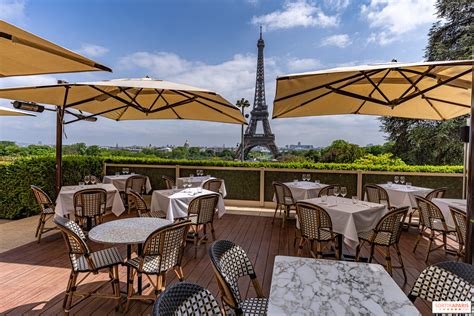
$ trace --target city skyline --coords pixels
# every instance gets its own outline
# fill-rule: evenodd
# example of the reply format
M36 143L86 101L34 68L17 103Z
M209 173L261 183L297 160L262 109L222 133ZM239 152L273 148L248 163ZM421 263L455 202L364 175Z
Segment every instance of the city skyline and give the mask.
M328 0L315 2L305 1L267 1L185 2L163 2L159 6L150 1L141 1L139 13L131 2L119 2L111 6L99 1L87 1L75 2L0 0L0 18L63 46L79 52L112 68L114 73L86 73L4 78L0 79L0 87L46 84L54 83L59 79L75 82L130 77L150 76L215 90L231 102L245 97L253 105L259 26L263 24L266 47L265 62L267 103L271 112L275 88L275 80L278 75L357 64L386 62L394 58L400 61L422 61L428 29L435 20L434 1L366 1ZM197 146L234 145L240 142L240 126L192 121L115 122L101 117L96 123L82 122L66 127L64 144L83 142L89 145L103 145L119 143L126 145L138 145L183 144L186 139ZM328 116L328 117L270 120L278 147L301 142L317 146L327 146L337 138L361 145L381 143L385 141L376 117L359 116ZM0 139L26 143L54 143L55 117L53 113L43 113L34 118L0 118ZM0 99L0 105L8 105L8 101Z

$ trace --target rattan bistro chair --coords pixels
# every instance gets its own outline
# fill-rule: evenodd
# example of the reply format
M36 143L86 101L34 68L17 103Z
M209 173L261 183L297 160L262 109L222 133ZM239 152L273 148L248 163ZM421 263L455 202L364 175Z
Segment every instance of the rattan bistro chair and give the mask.
M38 243L40 243L42 234L49 231L56 229L56 227L49 228L45 228L45 223L54 216L55 212L55 205L52 201L50 197L40 188L34 185L31 185L31 189L40 208L40 215L35 235L38 239Z
M165 188L169 190L172 189L173 186L175 186L175 182L173 178L163 175L162 177L163 183L164 181Z
M458 261L464 254L464 248L466 239L467 227L467 221L468 221L466 212L454 207L449 207L451 215L453 219L455 226L459 247L456 255Z
M443 198L446 193L447 189L446 187L442 187L442 188L435 189L429 192L425 197L427 200L432 201L433 198ZM419 213L419 209L416 207L410 210L408 214L407 228L411 225L413 216L417 213ZM419 226L419 221L418 224Z
M438 206L432 202L420 196L415 196L420 214L420 223L419 232L413 251L415 252L420 240L425 234L426 230L429 230L429 244L425 260L425 262L428 262L430 253L442 247L447 251L447 234L456 234L455 228L447 226L444 216ZM443 244L434 248L432 248L434 241L441 235Z
M286 221L289 216L291 209L295 209L295 205L296 201L294 199L290 188L283 183L274 181L272 184L273 186L276 199L276 206L273 217L272 224L276 216L277 211L279 210L281 216L282 210L284 215L283 217L282 224L284 227Z
M188 207L188 213L187 217L192 223L191 227L194 230L193 235L194 249L195 247L194 255L196 259L197 256L197 251L198 247L203 241L207 239L207 226L210 226L211 234L214 241L215 239L215 232L213 224L215 211L220 197L220 195L216 193L211 193L213 194L208 194L199 196L193 199L190 203ZM202 236L199 236L199 232L202 228L203 233Z
M106 211L107 194L106 190L99 188L91 188L89 189L83 189L76 192L73 197L73 201L76 221L81 225L86 226L88 230L90 227L93 219L95 225L102 223L103 217Z
M417 279L408 296L413 303L418 297L429 302L438 301L468 301L472 302L474 298L474 266L470 264L459 262L448 261L439 263L429 266L423 270Z
M214 178L206 180L202 185L202 188L220 194L221 186L222 188L223 180L221 179Z
M184 280L184 276L181 264L186 238L190 223L190 221L185 221L162 227L151 233L144 243L142 254L136 257L126 261L126 265L130 267L130 273L128 277L128 283L126 312L131 300L146 300L148 299L155 300L160 293L165 290L166 283L165 278L167 272L173 269L180 281ZM139 295L135 294L134 285L135 276L140 276L144 273L154 288L148 295ZM151 275L156 275L156 282L152 281Z
M230 241L224 240L216 240L211 246L209 250L209 254L217 281L221 295L221 299L226 315L230 311L238 315L267 315L268 300L264 296L256 275L254 268L244 249ZM257 298L252 298L242 299L239 287L239 279L246 276L249 276L257 295Z
M163 292L156 301L154 305L153 312L153 316L168 316L181 315L185 316L200 315L210 316L214 315L218 316L222 315L219 304L209 290L206 289L199 285L188 282L182 282L174 285Z
M331 196L334 195L334 189L337 187L341 187L338 185L328 185L324 187L318 192L318 197L321 197L325 195L327 196Z
M303 202L296 202L296 209L297 217L301 237L297 253L299 257L305 242L309 240L310 246L310 254L315 258L322 258L322 243L329 243L333 242L336 250L336 258L340 259L340 250L338 247L338 241L337 239L342 237L337 233L333 232L331 219L328 213L322 208L316 205ZM316 243L316 255L314 252L314 243Z
M161 212L155 211L151 211L148 207L145 201L141 195L139 193L132 190L129 190L127 196L128 212L137 212L138 216L141 217L145 217L162 218L167 217Z
M375 184L366 184L364 187L364 195L367 201L369 202L386 205L388 210L393 210L396 208L392 206L391 207L389 196L386 190L380 186Z
M386 250L385 255L386 263L385 267L391 276L392 274L392 268L401 268L406 282L407 278L405 269L400 250L398 246L404 221L407 215L409 207L403 207L391 211L381 218L377 224L375 229L368 231L358 233L359 243L356 250L356 259L358 262L361 247L366 241L370 246L370 253L369 262L371 262L374 256L374 251L376 246L380 246L385 247ZM391 247L395 248L400 266L392 266L390 251Z
M91 252L87 244L85 235L77 223L61 216L55 216L54 221L62 233L68 249L71 266L71 271L63 303L63 307L66 314L69 314L70 310L84 299L91 296L96 297L115 299L119 308L121 299L120 292L118 265L123 264L123 259L116 247L104 249L96 252ZM91 273L98 274L101 269L107 269L109 274L109 280L93 291L89 292L81 292L76 289ZM112 285L112 294L98 293L99 288L100 289L109 283ZM73 296L79 296L83 298L73 304ZM77 279L80 273L87 273L78 283Z

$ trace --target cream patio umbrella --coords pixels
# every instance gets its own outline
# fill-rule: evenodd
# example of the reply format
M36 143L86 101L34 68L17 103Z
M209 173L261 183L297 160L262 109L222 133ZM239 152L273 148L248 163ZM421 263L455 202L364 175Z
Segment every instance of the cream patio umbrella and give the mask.
M82 120L90 120L100 115L117 121L122 120L172 119L189 120L197 120L239 124L245 124L245 120L239 109L215 92L182 84L148 78L138 79L121 79L105 81L78 83L60 83L53 85L0 89L0 98L52 105L56 106L57 117L56 134L56 191L61 188L61 162L62 130L63 124L67 124ZM65 113L73 114L76 118L65 123L64 117ZM80 110L81 114L71 112L72 109Z
M0 20L0 77L59 73L94 71L107 71L111 72L111 69L80 55L48 41L33 34L19 28L4 21Z
M35 115L21 111L17 110L2 106L0 106L0 116L35 116Z
M415 119L444 120L470 114L471 118L469 165L467 178L469 191L467 202L468 228L465 249L467 262L472 262L474 253L474 147L472 143L474 136L474 104L472 92L473 60L463 60L461 61L442 61L415 63L395 63L339 68L278 77L273 112L273 118L316 116L342 114L358 114L397 117Z

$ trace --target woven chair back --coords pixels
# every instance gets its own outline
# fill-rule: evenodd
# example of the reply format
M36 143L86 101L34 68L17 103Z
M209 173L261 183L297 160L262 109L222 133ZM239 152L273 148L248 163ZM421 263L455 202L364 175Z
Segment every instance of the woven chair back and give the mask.
M131 190L137 192L142 195L146 193L146 183L147 177L142 175L134 175L127 178L125 186L125 192L127 193Z
M337 187L341 187L338 185L327 185L318 192L318 197L320 197L324 195L329 196L335 195L334 194L334 189Z
M416 201L420 212L420 223L430 229L435 228L435 222L441 222L443 229L448 230L446 225L444 216L438 206L425 198L419 196L415 196Z
M391 211L382 217L379 221L375 229L376 234L385 234L387 245L392 245L398 243L400 238L403 226L403 223L407 214L409 210L409 207L403 207Z
M187 234L191 221L184 221L159 228L148 237L145 242L143 248L142 261L144 261L146 257L157 257L156 264L160 271L166 271L169 269L180 265L183 253Z
M132 190L130 190L127 195L127 200L129 209L132 211L137 211L139 215L148 211L148 208L145 201L141 195L137 192Z
M86 237L84 233L78 224L66 218L59 216L55 216L54 222L62 233L68 249L71 265L75 269L79 266L78 258L82 256L88 259L90 251L86 242Z
M166 189L172 189L172 188L175 184L174 178L173 180L171 177L166 176L162 176L162 179L164 183Z
M446 186L441 188L435 189L428 193L425 198L430 201L434 198L443 198L447 190Z
M209 290L204 288L199 285L188 282L180 282L166 289L158 298L154 305L153 312L153 316L184 315L222 315L219 304Z
M214 193L212 194L208 194L196 197L190 203L188 207L188 217L191 215L197 215L197 224L204 224L208 223L213 222L214 215L216 210L219 199L219 194Z
M367 201L374 203L387 205L388 208L390 208L390 204L389 197L387 191L383 188L375 184L368 184L364 186L365 197Z
M285 205L292 205L295 203L293 197L292 193L289 187L283 183L274 181L276 182L272 182L276 198L278 204Z
M223 180L221 179L208 179L202 184L202 188L216 193L219 193L222 186Z
M40 187L33 185L31 185L31 189L40 208L43 213L47 210L50 209L54 210L54 204L51 199L46 192L43 191Z
M92 217L99 216L105 214L107 198L107 194L106 190L99 188L92 188L90 189L85 189L78 191L74 194L73 201L74 205L75 215L79 217Z
M301 235L309 239L322 240L322 235L323 233L327 234L328 230L332 234L332 222L330 217L326 210L316 205L302 202L298 202L296 205L296 211L300 227Z
M466 212L463 211L454 207L449 207L455 226L458 237L458 240L459 244L464 245L466 240L467 224L467 216Z

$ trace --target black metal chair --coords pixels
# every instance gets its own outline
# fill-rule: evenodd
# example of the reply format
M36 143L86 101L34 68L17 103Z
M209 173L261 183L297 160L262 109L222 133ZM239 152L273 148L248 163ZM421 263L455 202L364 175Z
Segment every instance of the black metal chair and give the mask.
M227 315L227 310L229 310L237 315L267 315L268 301L264 296L251 262L245 251L239 246L230 241L224 240L217 240L210 246L209 253L213 268L221 294L221 300ZM242 299L239 287L239 279L246 276L249 276L258 297L252 298Z
M62 233L68 249L71 266L71 271L70 276L66 290L66 294L63 303L63 309L67 315L73 307L85 299L91 296L95 297L108 298L116 300L119 308L121 298L120 291L118 266L123 264L123 258L116 247L109 248L94 252L91 252L86 242L86 236L78 224L63 217L55 216L54 221ZM76 289L91 273L96 274L102 269L107 269L109 274L109 281L104 282L100 287L90 292L81 292ZM111 282L113 294L109 294L97 293L97 291ZM83 298L73 304L73 296L78 296ZM87 273L78 283L77 279L80 273Z
M49 228L45 228L45 223L50 219L52 219L55 213L55 205L52 201L50 197L40 188L34 185L31 185L31 189L33 192L36 200L40 208L40 215L35 235L38 239L38 243L40 243L42 234L49 231L57 229L56 227Z
M210 291L204 288L199 285L188 282L182 282L174 285L163 292L156 301L153 308L153 316L196 315L214 315L219 316L223 314L218 303Z
M429 302L438 301L468 301L472 302L474 298L474 266L466 263L448 261L439 263L429 266L423 270L417 279L408 296L413 303L418 297Z

